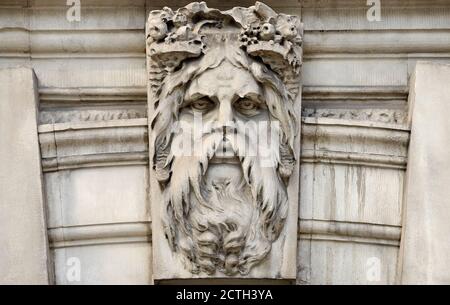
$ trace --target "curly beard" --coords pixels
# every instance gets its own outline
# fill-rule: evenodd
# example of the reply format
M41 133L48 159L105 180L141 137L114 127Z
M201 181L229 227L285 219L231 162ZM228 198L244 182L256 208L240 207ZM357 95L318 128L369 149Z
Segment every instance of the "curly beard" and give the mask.
M255 216L254 201L249 187L243 178L240 166L236 164L221 165L211 164L201 184L202 195L209 206L200 205L194 193L190 196L192 207L187 219L192 227L192 239L196 249L196 257L198 265L202 271L212 275L217 267L222 272L228 275L232 275L244 270L240 263L248 235ZM226 171L226 176L222 174Z
M243 128L236 128L234 133L222 134L212 129L204 132L196 143L200 143L190 153L174 154L175 148L188 133L184 132L173 137L169 154L165 162L170 165L172 173L170 180L164 192L167 213L164 221L166 236L172 249L179 254L187 269L194 273L204 272L211 275L218 271L226 275L247 274L253 266L263 261L271 249L272 243L281 233L287 214L288 205L286 188L278 173L280 158L280 146L273 143L258 143L258 132L254 129L250 128L245 135L235 132ZM214 163L217 150L226 143L234 151L235 157L230 164ZM269 152L269 166L262 156Z

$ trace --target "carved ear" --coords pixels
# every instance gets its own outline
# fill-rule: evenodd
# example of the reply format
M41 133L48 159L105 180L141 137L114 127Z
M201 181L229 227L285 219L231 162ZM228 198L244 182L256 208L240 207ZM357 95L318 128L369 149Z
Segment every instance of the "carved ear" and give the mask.
M286 143L281 143L280 150L280 161L278 169L281 178L286 182L287 182L292 173L293 172L296 160L293 152L289 145Z
M170 151L170 145L166 145L165 147L161 145L162 146L159 146L155 147L155 152L153 158L153 169L155 170L156 178L161 185L166 186L170 179L171 173L171 162L167 165L167 161Z
M155 110L155 112L150 125L156 137L154 144L153 167L155 171L157 180L165 186L170 179L171 173L171 160L168 161L170 150L170 146L172 138L172 125L175 115L178 111L179 104L182 100L184 91L177 87L170 95L162 97Z

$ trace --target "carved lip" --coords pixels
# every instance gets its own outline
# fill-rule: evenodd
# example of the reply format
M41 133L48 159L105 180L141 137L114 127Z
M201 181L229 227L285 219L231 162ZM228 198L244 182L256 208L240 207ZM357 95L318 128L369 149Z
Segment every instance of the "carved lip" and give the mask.
M211 164L239 164L240 162L239 158L237 156L229 157L219 157L215 156L208 162Z
M209 162L212 163L227 163L236 164L240 163L239 158L238 158L229 141L222 141L217 148L213 157Z

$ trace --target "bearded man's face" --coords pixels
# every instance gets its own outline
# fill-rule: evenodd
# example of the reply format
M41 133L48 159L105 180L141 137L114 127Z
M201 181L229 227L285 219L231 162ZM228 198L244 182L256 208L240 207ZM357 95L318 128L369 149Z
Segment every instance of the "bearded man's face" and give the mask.
M295 259L298 179L288 181L293 174L298 175L298 166L295 155L299 152L297 115L299 108L302 26L298 17L277 13L259 1L249 8L236 7L226 11L208 8L204 2L194 2L174 12L168 7L150 13L147 28L147 56L149 108L150 196L152 207L152 235L155 279L214 278L240 277L247 278L293 278L294 270L287 268Z
M178 122L182 132L175 133L172 141L169 159L171 163L172 177L166 190L169 222L172 226L170 235L177 243L176 247L183 255L192 272L203 272L213 274L218 271L228 275L247 274L251 266L260 262L270 251L272 241L278 237L287 213L287 197L285 187L277 172L277 167L280 157L279 130L272 117L265 101L264 88L249 71L224 60L217 66L209 69L190 81L184 92L184 96L178 112ZM192 140L193 145L185 145Z
M192 122L194 113L201 114L205 123L215 122L224 126L230 125L232 122L265 121L269 121L269 113L263 99L261 85L257 83L252 75L247 71L241 68L236 67L227 61L223 61L218 67L206 71L198 77L192 80L186 91L182 109L180 113L180 121Z

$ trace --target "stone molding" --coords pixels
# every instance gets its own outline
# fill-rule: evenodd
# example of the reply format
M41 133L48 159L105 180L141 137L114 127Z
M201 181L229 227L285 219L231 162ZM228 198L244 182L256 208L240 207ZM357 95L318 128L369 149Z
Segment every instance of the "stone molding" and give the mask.
M116 243L145 242L151 242L151 222L132 222L128 223L95 224L74 226L54 227L48 228L49 240L51 248L58 248ZM333 240L345 242L355 242L360 243L399 246L400 242L401 226L394 226L377 224L311 219L299 219L299 225L298 238L302 239L323 240Z
M140 242L147 243L151 241L151 222L131 222L129 223L111 223L87 225L71 226L48 228L48 232L50 245L51 248L60 248L93 245L109 244L116 243L133 243Z
M123 165L148 164L147 119L130 119L125 120L91 122L50 124L40 125L38 129L42 156L42 164L44 172L86 167L105 166Z
M324 240L361 243L377 245L386 245L399 247L400 243L401 226L394 226L388 225L367 223L349 222L313 219L299 219L299 239L320 240Z
M407 149L409 141L409 130L407 126L391 124L364 122L359 122L347 120L320 118L316 119L312 118L303 118L302 137L302 163L325 163L357 165L386 168L390 168L405 169L407 161Z
M148 164L146 128L147 119L125 119L116 121L104 122L90 122L47 124L39 125L39 137L42 154L43 169L45 172L50 171L81 168L86 167L140 164ZM379 167L405 169L407 161L407 147L409 139L409 128L403 125L362 122L348 120L319 118L303 118L302 139L303 146L301 157L301 162L348 164ZM351 137L353 142L353 149L341 151L332 148L326 149L321 149L313 144L322 136L327 138L332 143L345 143ZM55 139L60 139L57 146L66 150L64 142L75 146L80 148L79 152L74 151L70 156L61 153L57 158ZM94 142L86 142L78 139L81 130L86 134L88 139L95 139ZM98 147L98 153L84 153L91 147ZM122 151L113 148L123 144L128 143ZM372 149L373 153L367 151L368 144ZM57 134L65 133L64 139ZM136 147L140 147L143 151L136 151ZM123 132L118 133L118 129L124 129Z

